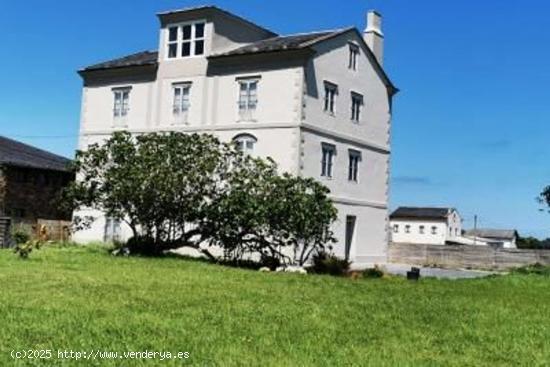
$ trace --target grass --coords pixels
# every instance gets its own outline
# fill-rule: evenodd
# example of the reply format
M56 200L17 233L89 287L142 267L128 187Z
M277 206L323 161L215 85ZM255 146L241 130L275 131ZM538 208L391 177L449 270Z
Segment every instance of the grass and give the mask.
M321 276L263 273L218 266L196 261L176 259L113 258L102 249L95 248L47 248L32 253L28 260L21 260L8 250L0 250L0 366L14 365L10 351L27 349L52 349L55 357L49 360L18 360L19 365L154 366L197 365L204 366L334 366L339 365L406 366L410 365L483 366L547 365L550 360L550 276L534 274L516 274L482 279L457 281L425 279L415 283L399 278L366 279L354 280ZM107 360L75 361L57 359L57 349L119 351L188 351L191 357L186 360Z

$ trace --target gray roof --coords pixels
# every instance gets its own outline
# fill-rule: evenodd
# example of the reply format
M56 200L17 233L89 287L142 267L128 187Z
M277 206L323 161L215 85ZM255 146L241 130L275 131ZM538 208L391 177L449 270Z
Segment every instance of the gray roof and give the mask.
M198 6L200 7L189 8L165 12L157 14L161 17L184 12L201 11L205 10L212 11L231 17L247 24L261 29L272 35L272 37L216 55L213 55L209 58L220 58L229 56L244 55L251 55L261 53L305 49L317 43L330 38L350 31L355 32L360 40L364 40L362 36L356 28L352 27L345 29L281 36L234 14L214 6ZM90 71L150 65L158 65L158 51L145 51L93 65L80 70L81 75ZM365 43L369 57L374 63L374 67L381 76L384 82L392 95L399 91L393 84L376 58L368 46Z
M344 29L292 35L286 36L278 36L259 41L224 53L210 56L213 58L227 56L254 54L268 52L303 49L323 40L340 34L348 31L351 29ZM144 51L92 65L85 68L81 71L89 71L147 65L156 65L158 61L158 51Z
M451 208L425 207L398 207L390 216L391 219L398 218L404 218L427 219L446 219L450 213L455 209Z
M119 68L135 66L156 65L158 58L158 51L143 51L126 56L95 64L87 67L80 71L92 71L97 70Z
M466 236L478 237L492 239L506 239L510 240L514 239L517 235L517 231L512 229L498 229L484 228L480 228L475 230L469 230L465 232Z
M71 161L64 157L42 150L20 142L0 136L0 165L24 167L48 170L61 171L69 171L68 165Z
M348 29L344 29L324 31L274 37L252 43L224 53L210 56L213 58L226 56L243 55L272 52L303 49L313 45L316 43L341 34L353 29L348 27Z

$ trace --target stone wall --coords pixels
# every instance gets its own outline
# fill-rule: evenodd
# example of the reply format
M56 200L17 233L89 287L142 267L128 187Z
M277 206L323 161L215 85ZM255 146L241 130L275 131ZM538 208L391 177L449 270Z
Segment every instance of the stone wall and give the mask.
M487 246L453 245L431 245L409 244L401 244L391 243L388 248L388 262L393 263L399 263L426 266L434 266L448 268L465 268L495 270L504 270L538 263L546 265L550 265L550 250L535 250L513 249L494 248Z
M15 221L35 222L38 219L65 220L71 220L71 212L64 211L59 208L59 196L60 192L74 177L72 173L14 167L6 167L4 171L5 182L4 215L10 217Z

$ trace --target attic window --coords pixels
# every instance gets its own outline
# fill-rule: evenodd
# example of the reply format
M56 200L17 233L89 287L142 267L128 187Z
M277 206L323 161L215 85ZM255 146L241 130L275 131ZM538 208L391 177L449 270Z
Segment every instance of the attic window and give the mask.
M205 51L205 21L188 23L172 26L168 28L167 37L167 58L172 59L203 55Z

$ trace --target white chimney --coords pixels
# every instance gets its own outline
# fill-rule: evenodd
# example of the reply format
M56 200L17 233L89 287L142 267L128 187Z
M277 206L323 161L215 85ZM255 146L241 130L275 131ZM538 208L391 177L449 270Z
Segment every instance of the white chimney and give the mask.
M372 10L367 13L367 25L363 36L366 43L369 47L373 53L380 64L383 65L383 55L384 37L382 31L382 17L377 11Z

